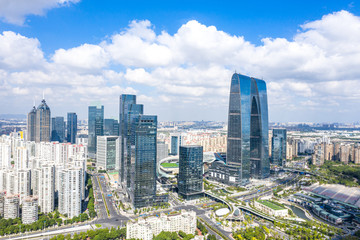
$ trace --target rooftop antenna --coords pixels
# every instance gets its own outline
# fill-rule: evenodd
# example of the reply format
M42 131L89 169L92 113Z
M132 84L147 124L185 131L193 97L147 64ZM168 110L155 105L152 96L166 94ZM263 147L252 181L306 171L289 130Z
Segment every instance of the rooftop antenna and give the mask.
M44 91L43 89L43 100L45 100Z
M33 105L35 108L35 96L33 99Z

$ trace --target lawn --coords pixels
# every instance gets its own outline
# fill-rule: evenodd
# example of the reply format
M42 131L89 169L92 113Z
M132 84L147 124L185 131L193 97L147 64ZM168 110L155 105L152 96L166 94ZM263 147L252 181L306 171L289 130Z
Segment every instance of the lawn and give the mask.
M161 166L165 168L177 168L179 166L178 163L162 163Z
M281 210L285 209L283 207L278 205L266 200L258 200L258 202L268 207L273 209L274 210Z

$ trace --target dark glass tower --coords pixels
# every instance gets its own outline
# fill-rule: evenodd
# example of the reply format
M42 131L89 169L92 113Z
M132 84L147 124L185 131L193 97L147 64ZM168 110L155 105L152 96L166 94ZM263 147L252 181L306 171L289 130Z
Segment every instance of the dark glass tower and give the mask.
M72 144L76 143L77 127L77 114L75 113L67 113L67 142L72 143Z
M179 194L183 196L186 199L192 199L203 196L203 146L180 146L179 157L179 165L178 186Z
M38 107L36 111L36 128L35 141L38 142L50 142L50 126L51 114L50 109L46 103L45 99L43 99L41 103Z
M149 206L151 206L156 198L156 167L157 145L157 116L140 115L134 119L135 131L135 148L134 155L131 156L132 160L129 167L131 172L130 177L130 182L131 182L129 190L132 201L135 208L139 208Z
M61 143L64 141L65 137L65 126L64 117L53 117L51 121L51 141L57 141Z
M170 150L171 155L178 155L179 148L180 144L179 143L179 138L180 140L179 136L175 135L174 135L172 136L171 137L171 150L170 148L171 152Z
M120 177L119 181L120 181L123 187L130 187L130 176L131 156L134 149L130 147L135 145L135 119L143 114L143 104L136 104L136 96L124 94L120 96L119 122L120 149Z
M287 138L286 129L273 129L272 144L272 155L271 153L272 164L279 166L283 166L283 163L286 159L286 140Z
M119 124L117 120L113 119L105 119L104 122L104 135L107 136L119 136Z
M229 167L229 172L233 175L231 179L234 184L244 185L249 182L250 177L259 178L264 178L269 176L270 170L268 151L268 118L267 99L266 86L265 81L234 73L231 80L229 108L227 155L226 163Z
M27 140L30 141L35 141L36 131L36 108L34 105L32 109L28 114L27 123Z
M103 136L104 115L104 106L99 107L95 106L89 106L88 117L88 151L89 157L94 158L96 157L97 136Z

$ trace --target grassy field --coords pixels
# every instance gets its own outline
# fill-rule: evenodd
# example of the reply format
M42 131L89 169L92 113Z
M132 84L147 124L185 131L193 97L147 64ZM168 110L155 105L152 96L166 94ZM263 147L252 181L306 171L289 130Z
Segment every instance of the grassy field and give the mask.
M273 209L274 210L281 210L285 209L283 207L278 205L266 200L259 200L257 201L264 205L268 207Z
M162 163L161 166L165 168L177 168L178 167L178 163Z

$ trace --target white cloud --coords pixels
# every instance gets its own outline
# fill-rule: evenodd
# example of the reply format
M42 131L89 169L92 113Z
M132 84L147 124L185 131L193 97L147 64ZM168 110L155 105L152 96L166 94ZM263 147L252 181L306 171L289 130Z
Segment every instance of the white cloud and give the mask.
M97 45L84 43L80 46L69 49L58 49L52 56L50 61L45 59L38 40L26 37L10 32L4 32L0 37L0 82L2 86L0 93L12 92L22 94L37 92L45 86L54 90L50 98L61 99L62 104L77 99L83 103L99 99L113 105L117 112L118 95L125 93L136 93L140 102L148 103L155 109L164 109L158 114L163 114L170 119L172 115L186 116L186 112L174 112L173 104L177 103L183 111L195 112L204 117L212 117L213 112L222 119L226 118L230 80L233 71L267 80L270 115L270 119L277 120L289 111L287 119L309 116L308 112L316 110L325 113L337 111L340 105L342 109L353 109L354 104L360 104L360 67L360 18L346 11L341 11L326 15L322 19L304 24L292 40L281 38L263 38L261 45L254 45L242 36L234 36L217 29L213 26L206 26L194 20L188 22L182 26L172 35L164 31L159 34L155 33L153 25L148 21L132 21L128 27Z
M25 17L29 15L41 15L39 16L45 15L46 11L50 9L60 7L67 6L72 3L76 3L81 0L0 0L0 19L13 24L21 25L25 22Z

